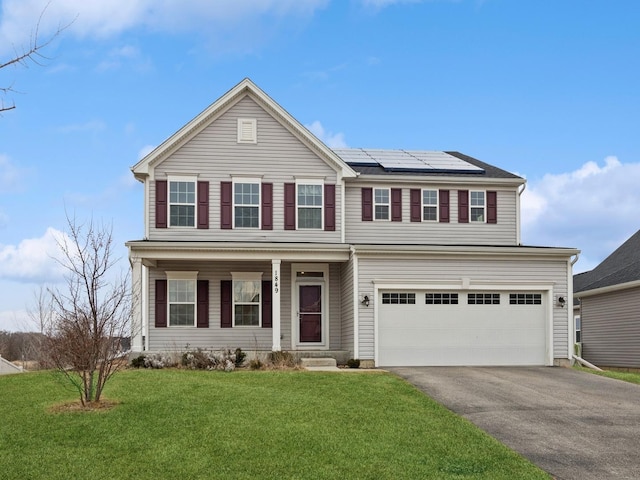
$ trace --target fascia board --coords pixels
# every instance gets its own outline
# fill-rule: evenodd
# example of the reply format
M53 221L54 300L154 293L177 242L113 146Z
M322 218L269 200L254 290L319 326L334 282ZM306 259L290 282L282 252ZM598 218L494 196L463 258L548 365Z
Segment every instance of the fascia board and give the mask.
M414 174L398 175L365 175L359 174L357 179L346 179L349 185L367 182L368 183L395 184L432 184L437 185L450 184L458 186L463 185L476 186L519 187L526 183L526 179L514 178L470 177L456 176L452 175L442 176L434 176Z
M574 293L574 297L579 298L584 298L613 292L625 290L637 287L640 287L640 279L635 281L629 282L588 290Z
M540 247L501 246L428 245L354 245L354 250L360 258L387 256L395 258L402 256L409 258L419 256L434 256L441 257L449 255L457 257L462 256L503 256L511 258L515 256L520 257L551 258L568 258L580 252L576 249L566 248Z
M308 261L311 256L316 261L347 261L350 256L349 245L338 244L334 245L267 244L263 245L249 244L217 245L204 242L159 242L133 241L125 244L129 249L129 258L135 258L159 260L266 260L279 259L289 261Z

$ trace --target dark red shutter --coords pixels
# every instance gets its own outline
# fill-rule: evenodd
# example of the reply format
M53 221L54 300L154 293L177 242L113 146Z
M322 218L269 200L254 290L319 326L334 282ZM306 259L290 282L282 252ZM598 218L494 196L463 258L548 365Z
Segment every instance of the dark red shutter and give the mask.
M221 328L232 328L232 280L221 280Z
M167 327L167 280L161 279L157 279L155 283L155 328L162 328Z
M262 205L262 224L261 228L264 230L273 230L273 183L262 183L261 187L262 191L262 197L261 201Z
M362 221L373 221L373 188L361 188L362 206Z
M458 190L458 223L469 223L469 190Z
M325 184L324 187L324 231L335 231L335 185L331 184Z
M197 328L209 328L209 280L197 280Z
M156 190L155 211L155 218L156 228L167 228L167 180L156 180L155 185Z
M221 182L221 199L220 203L221 207L221 229L232 229L232 182Z
M487 223L493 224L497 223L497 191L486 191L487 199Z
M391 188L391 221L402 222L402 189L395 189Z
M410 189L410 218L411 222L420 222L422 219L422 193L421 189Z
M272 328L272 281L262 281L262 328Z
M439 222L444 223L449 223L450 219L450 194L449 190L439 190Z
M209 229L209 181L197 181L197 229Z
M296 211L295 213L296 205L295 197L296 195L296 189L294 183L284 183L285 223L285 230L296 230Z

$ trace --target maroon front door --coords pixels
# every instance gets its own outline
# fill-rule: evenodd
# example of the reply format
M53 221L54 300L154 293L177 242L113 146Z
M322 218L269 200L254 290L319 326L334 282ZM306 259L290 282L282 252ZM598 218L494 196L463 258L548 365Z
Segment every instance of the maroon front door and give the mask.
M299 285L299 320L300 342L322 342L322 285Z

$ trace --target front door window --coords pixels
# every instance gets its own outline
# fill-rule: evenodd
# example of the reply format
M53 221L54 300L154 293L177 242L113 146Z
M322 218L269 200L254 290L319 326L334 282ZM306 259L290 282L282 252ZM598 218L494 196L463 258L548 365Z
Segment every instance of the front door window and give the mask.
M299 342L312 342L317 343L322 342L322 285L299 285L299 316L300 327L299 329L300 335Z

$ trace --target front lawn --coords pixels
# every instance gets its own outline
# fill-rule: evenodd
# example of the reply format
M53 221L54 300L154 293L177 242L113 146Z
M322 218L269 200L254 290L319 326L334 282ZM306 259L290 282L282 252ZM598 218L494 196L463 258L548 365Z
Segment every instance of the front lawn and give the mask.
M599 371L577 365L573 367L578 370L598 375L625 381L631 383L640 384L640 373L636 372L624 372L620 371L608 370Z
M0 376L0 479L213 479L217 478L302 479L402 479L430 478L445 479L534 479L549 478L545 473L462 418L456 416L397 377L382 373L263 372L236 371L232 373L178 370L128 370L116 376L106 387L106 399L120 403L108 411L51 413L51 407L74 399L74 394L47 372Z

